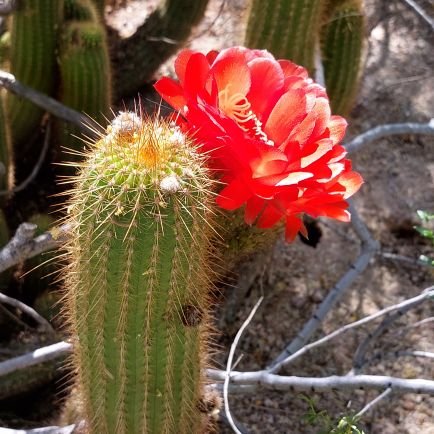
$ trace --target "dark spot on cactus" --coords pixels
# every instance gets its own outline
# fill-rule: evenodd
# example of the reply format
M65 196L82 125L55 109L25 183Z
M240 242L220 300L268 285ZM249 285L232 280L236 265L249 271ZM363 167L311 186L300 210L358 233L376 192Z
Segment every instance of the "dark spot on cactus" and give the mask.
M203 312L199 307L192 305L184 305L181 309L181 317L182 323L186 326L191 327L195 327L201 324L203 317Z

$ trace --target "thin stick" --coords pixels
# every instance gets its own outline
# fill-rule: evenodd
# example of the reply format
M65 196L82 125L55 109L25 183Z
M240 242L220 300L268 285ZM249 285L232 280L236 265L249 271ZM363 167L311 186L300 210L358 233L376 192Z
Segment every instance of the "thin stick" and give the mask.
M406 4L424 20L430 26L432 31L434 31L434 20L413 0L403 0Z
M43 147L36 163L28 177L21 183L17 186L10 190L6 190L0 191L0 196L8 195L19 192L25 189L33 180L37 175L45 159L49 146L50 142L51 130L51 124L50 119L47 124L47 127L44 140Z
M392 388L388 388L384 391L374 399L367 404L355 415L355 418L358 419L362 417L363 415L369 411L376 405L392 393Z
M413 298L413 302L405 303L395 312L387 316L376 328L373 332L368 334L368 335L358 347L354 355L353 364L353 368L350 372L351 374L358 373L362 368L365 363L365 356L368 349L371 344L375 340L394 322L401 317L411 309L417 306L427 298L433 298L434 296L433 285L424 291L420 296ZM426 298L418 299L419 297L423 297L425 294Z
M84 132L93 138L98 136L98 126L91 118L68 107L62 104L56 100L23 84L15 78L15 76L9 73L0 70L0 85L9 91L30 101L55 116L68 122L76 125Z
M248 326L253 318L256 312L263 300L265 296L261 296L251 311L249 315L240 328L237 333L231 346L226 367L226 375L224 381L223 395L225 408L225 413L229 423L231 427L236 434L242 434L238 429L234 421L230 412L229 402L228 395L228 391L232 366L234 356L236 349L244 331Z
M20 301L14 298L7 296L0 292L0 302L16 308L20 310L31 318L37 323L41 326L41 328L51 333L55 333L51 325L47 320L37 313L34 309Z
M427 123L402 123L381 125L373 128L359 135L346 144L344 145L348 152L353 152L357 150L371 142L387 136L396 135L411 134L434 135L434 121L432 118L431 121Z
M420 304L429 298L434 297L434 285L426 290L421 294L417 296L388 307L352 323L347 324L331 333L318 340L306 345L273 367L269 372L276 373L281 368L292 362L309 351L328 342L333 339L354 328L358 327L389 313L397 310L401 316L405 308L407 310Z

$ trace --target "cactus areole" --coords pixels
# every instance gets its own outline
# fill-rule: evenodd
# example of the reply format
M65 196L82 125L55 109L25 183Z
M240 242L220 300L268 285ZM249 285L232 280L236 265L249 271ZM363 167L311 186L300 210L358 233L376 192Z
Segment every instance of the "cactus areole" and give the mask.
M121 113L107 129L107 134L92 146L78 176L68 210L73 232L69 246L70 263L66 279L66 299L71 335L76 338L73 364L77 372L76 381L85 411L88 431L95 434L176 433L195 433L204 430L202 390L206 353L205 348L208 328L207 291L210 274L208 268L210 185L203 159L176 126L157 119L143 119L133 113Z

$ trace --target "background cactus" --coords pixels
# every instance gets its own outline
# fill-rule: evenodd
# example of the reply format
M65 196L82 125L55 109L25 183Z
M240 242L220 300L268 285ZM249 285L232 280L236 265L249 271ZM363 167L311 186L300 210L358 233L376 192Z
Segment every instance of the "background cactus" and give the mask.
M112 57L115 73L115 89L117 97L134 94L139 88L143 86L146 80L150 80L158 67L163 62L173 54L183 45L190 34L193 26L197 24L203 16L209 0L160 0L158 7L148 18L142 26L129 38L124 39L116 38L114 34L111 35Z
M60 46L59 61L61 83L59 100L66 105L87 114L100 125L104 125L110 113L111 91L110 63L108 55L104 29L99 22L84 21L68 23L63 31L63 39ZM83 141L79 139L81 133L78 127L59 120L58 124L59 132L59 141L65 148L79 152L83 147Z
M251 48L268 49L275 57L289 59L307 68L311 76L315 76L315 51L319 53L324 66L325 84L330 98L333 111L337 114L347 115L351 108L358 86L360 75L362 46L364 31L363 6L361 0L335 0L330 2L326 0L275 0L267 2L267 8L264 8L264 3L259 0L253 0L249 14L245 41L245 45Z
M0 164L0 191L9 191L13 188L14 180L13 148L11 138L10 123L8 117L6 102L6 96L4 91L0 91ZM9 195L0 195L0 203L4 204L8 196Z
M340 0L333 9L322 31L322 49L324 62L325 82L328 94L330 98L333 112L342 115L347 115L352 107L356 94L360 77L360 67L362 55L364 27L364 18L362 4L360 0L350 0L344 1Z
M314 69L315 46L319 41L319 30L326 3L322 0L272 0L267 2L267 7L262 0L252 0L245 42L246 46L267 49L277 58L290 59L296 63L304 66L312 73Z
M203 417L199 409L203 369L207 358L204 349L207 333L209 264L208 266L210 185L201 159L178 129L155 119L142 120L132 113L123 113L116 118L108 130L108 135L100 140L89 154L78 177L70 206L70 221L74 228L69 246L70 262L67 279L66 310L72 333L76 337L74 363L91 433L155 433L166 432L189 433L200 431Z
M56 45L57 33L61 18L63 2L59 0L27 0L19 2L18 9L12 16L11 29L10 70L17 78L25 84L35 89L48 94L52 94L55 88L56 62ZM18 149L24 140L28 139L34 133L41 121L43 111L30 102L13 95L8 95L8 102L14 146Z

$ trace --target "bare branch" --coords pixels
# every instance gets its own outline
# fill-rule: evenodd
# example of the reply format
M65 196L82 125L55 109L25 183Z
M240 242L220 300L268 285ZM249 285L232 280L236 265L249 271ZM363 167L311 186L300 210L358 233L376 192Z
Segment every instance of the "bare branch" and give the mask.
M432 31L434 31L434 21L417 3L413 0L403 0L404 2L430 26Z
M353 368L350 374L358 373L362 368L365 362L365 356L368 349L372 342L376 339L394 322L401 317L411 309L421 304L425 299L434 297L433 287L429 287L420 295L400 304L402 305L393 313L392 313L385 318L383 320L374 331L375 332L370 333L358 347L355 353L353 363Z
M70 225L65 224L41 235L33 239L37 225L30 223L22 223L18 228L15 234L9 242L0 252L0 272L1 272L25 260L35 256L43 252L62 246L66 240L70 230Z
M358 327L389 313L394 311L398 311L397 315L402 315L404 310L418 305L426 300L426 299L434 297L434 285L426 290L421 294L417 296L386 308L352 323L350 323L340 328L318 340L310 344L306 345L284 360L273 367L270 372L275 373L282 367L287 365L306 353L311 350L330 341L331 340L354 328Z
M236 349L244 331L248 326L253 318L257 310L262 302L264 298L262 295L251 311L249 315L240 328L237 333L231 346L228 358L226 369L226 375L224 383L223 395L225 408L225 413L229 423L231 427L236 434L241 434L236 425L234 421L230 412L229 402L228 395L228 390L230 379L231 370L233 365L233 360Z
M386 390L381 393L381 394L371 401L356 414L355 417L357 419L361 418L363 415L369 411L376 405L392 393L392 389L391 388L387 388Z
M37 313L34 309L18 300L14 298L7 296L0 292L0 302L16 308L20 310L34 320L38 324L39 324L42 329L50 333L55 333L50 323L44 318Z
M361 240L361 251L358 257L348 270L331 290L297 336L271 364L268 369L272 372L276 372L280 367L282 362L302 348L316 331L326 316L330 311L342 297L347 289L354 281L367 267L371 259L379 249L379 243L371 237L369 230L360 218L351 201L349 201L353 228L356 233Z
M55 426L51 426L26 430L21 429L17 430L8 428L0 428L0 434L73 434L75 427L75 425L70 425L63 427Z
M8 195L24 190L33 180L37 175L44 161L49 147L51 134L51 123L52 122L48 121L46 130L45 135L43 147L36 163L28 177L21 183L17 186L10 190L6 190L0 191L0 196Z
M23 84L16 79L14 75L4 71L0 71L0 86L17 95L28 100L55 116L66 121L76 125L91 138L97 137L98 124L89 117L70 108L62 104L56 100Z
M356 389L364 389L383 390L390 388L393 392L408 393L423 393L434 395L434 380L416 379L406 379L388 376L366 375L344 376L314 377L282 376L273 374L266 370L246 372L231 371L231 382L230 391L233 385L236 386L242 385L261 386L267 389L287 391L311 391L315 392L337 390L347 390L352 391ZM219 381L224 381L227 375L225 371L208 369L206 374L210 380Z
M344 145L348 152L353 152L360 149L363 146L371 142L381 138L393 135L413 134L434 135L434 119L431 119L431 121L427 123L402 123L381 125L373 128L359 135L346 144Z
M71 352L72 348L72 344L63 341L44 347L40 348L26 354L1 362L0 363L0 377L41 363L53 360Z
M413 258L397 254L390 252L380 252L380 254L383 258L394 261L402 262L415 267L428 267L432 268L432 265L429 264L417 258Z

